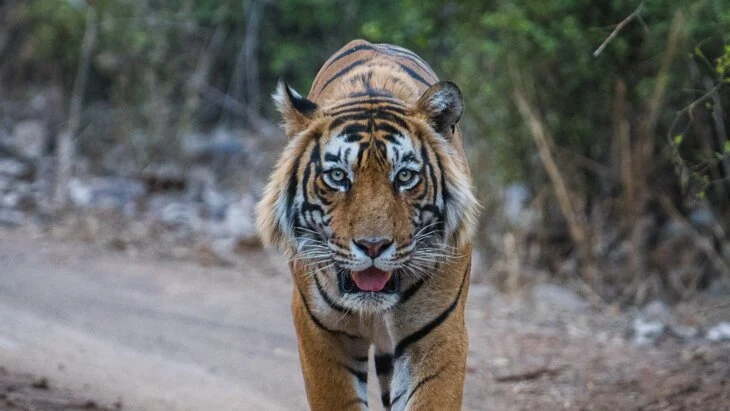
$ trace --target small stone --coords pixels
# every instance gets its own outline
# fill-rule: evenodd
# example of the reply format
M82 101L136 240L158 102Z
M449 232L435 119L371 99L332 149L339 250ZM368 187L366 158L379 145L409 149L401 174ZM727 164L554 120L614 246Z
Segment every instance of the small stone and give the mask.
M688 326L680 324L671 324L670 327L671 331L677 336L683 339L689 339L697 337L699 334L699 330L695 327Z
M11 209L27 210L32 210L35 208L36 202L34 197L32 193L28 192L15 191L11 191L0 198L0 207Z
M202 224L198 205L194 204L176 201L168 204L159 210L157 217L159 221L167 226L186 230L195 231L199 230Z
M659 300L653 300L646 305L643 310L644 316L648 319L666 322L671 318L671 312L668 306L663 302Z
M640 317L636 317L633 322L633 332L634 338L633 340L635 344L641 346L654 344L657 340L665 331L665 325L658 321L648 321Z
M85 180L74 178L69 181L67 187L69 198L74 206L81 208L99 208L104 209L108 208L125 209L132 203L143 196L146 192L144 185L139 181L132 179L113 177L98 177Z
M0 158L0 175L10 177L17 179L26 178L31 176L32 172L32 168L25 163L14 159L8 158Z
M682 351L680 355L681 360L686 361L695 361L703 363L706 363L711 360L712 355L707 346L697 346L693 347L690 347Z
M495 367L505 367L510 366L511 362L510 358L506 357L495 357L491 360L491 364Z
M224 220L224 224L229 235L240 237L255 237L257 234L255 220L255 209L256 201L250 196L245 196L229 205L227 209Z
M589 303L572 290L553 284L538 284L533 287L532 294L533 301L537 304L545 304L561 310L576 312L580 312L589 308Z
M22 121L16 124L13 129L12 146L13 150L18 154L31 159L40 158L43 154L48 134L48 130L42 122L38 120Z
M722 322L707 331L706 337L711 341L715 342L726 341L730 341L730 322Z
M16 210L6 209L0 209L0 226L12 227L16 227L23 224L25 215L21 212Z
M32 382L31 387L37 389L47 390L50 389L49 380L45 377L41 377Z
M93 196L91 187L80 180L75 178L68 181L67 187L69 198L73 204L77 207L85 207L91 204Z
M16 192L10 192L1 197L0 198L0 206L7 208L13 209L18 208L18 204L20 203L20 194Z

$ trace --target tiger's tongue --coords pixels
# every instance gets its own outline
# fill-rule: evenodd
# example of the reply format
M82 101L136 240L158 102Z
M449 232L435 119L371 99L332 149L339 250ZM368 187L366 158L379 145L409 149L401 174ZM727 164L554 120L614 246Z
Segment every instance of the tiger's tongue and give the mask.
M391 276L391 273L380 270L374 267L358 272L352 272L352 279L360 290L365 291L377 292L383 290Z

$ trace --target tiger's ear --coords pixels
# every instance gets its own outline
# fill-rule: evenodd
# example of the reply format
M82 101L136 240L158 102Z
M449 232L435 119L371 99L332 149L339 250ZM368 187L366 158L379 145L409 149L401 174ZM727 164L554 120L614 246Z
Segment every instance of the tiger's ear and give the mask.
M455 126L463 114L464 109L463 98L460 90L453 82L447 81L442 81L430 87L421 97L416 104L414 113L423 115L435 130L446 137L451 136Z
M285 81L279 80L276 91L274 92L273 97L278 110L282 114L284 128L287 136L292 137L305 129L309 122L314 116L318 108L317 104L302 96L288 85Z

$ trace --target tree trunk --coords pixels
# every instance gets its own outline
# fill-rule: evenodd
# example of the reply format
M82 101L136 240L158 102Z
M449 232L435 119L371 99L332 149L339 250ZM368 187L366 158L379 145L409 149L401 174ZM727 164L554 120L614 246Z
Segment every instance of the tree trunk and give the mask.
M72 92L67 125L60 133L57 148L57 163L58 167L55 187L54 200L57 209L63 209L68 203L67 186L72 174L72 169L75 161L76 145L75 140L80 128L81 114L91 56L97 40L97 16L93 7L86 5L86 27L83 39L80 59L77 74Z
M248 6L247 11L246 34L243 46L246 63L246 102L252 115L259 115L260 111L260 87L259 68L258 53L260 44L259 39L264 1L262 0L244 0L244 7Z

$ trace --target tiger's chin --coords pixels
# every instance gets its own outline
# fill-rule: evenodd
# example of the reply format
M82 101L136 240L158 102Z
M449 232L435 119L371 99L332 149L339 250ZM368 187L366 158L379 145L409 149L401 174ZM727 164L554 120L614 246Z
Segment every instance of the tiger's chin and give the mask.
M347 270L340 270L337 279L342 305L351 311L367 314L375 314L387 311L397 305L400 300L402 271L398 270L387 272L372 267L359 272L354 272Z

